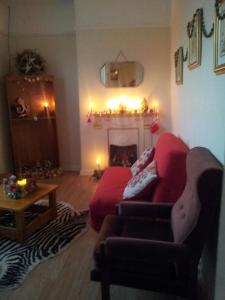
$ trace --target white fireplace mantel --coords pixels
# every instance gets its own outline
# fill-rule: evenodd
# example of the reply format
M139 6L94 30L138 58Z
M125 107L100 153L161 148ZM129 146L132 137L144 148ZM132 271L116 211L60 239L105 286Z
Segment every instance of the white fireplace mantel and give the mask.
M152 135L150 131L150 125L152 122L154 117L150 115L116 115L104 116L92 116L91 122L87 123L82 133L83 139L83 144L87 145L82 150L82 166L81 175L88 175L93 174L93 171L96 167L96 160L98 157L101 162L101 168L106 168L109 164L109 144L122 145L137 144L137 155L139 156L146 147L154 145L154 141L156 138L157 134Z
M139 116L131 115L122 115L116 116L105 117L101 116L102 117L95 116L93 120L93 127L97 130L102 130L102 132L107 132L107 148L111 144L120 145L126 146L132 144L137 144L138 156L148 145L153 146L153 141L152 136L150 130L150 125L154 117L147 115L149 116L137 115Z

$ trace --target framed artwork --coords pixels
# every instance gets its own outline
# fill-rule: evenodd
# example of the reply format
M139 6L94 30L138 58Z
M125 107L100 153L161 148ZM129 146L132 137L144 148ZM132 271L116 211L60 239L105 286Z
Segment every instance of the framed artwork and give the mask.
M201 17L201 11L197 10L194 16L192 21L188 23L188 67L190 70L195 68L201 65L201 56L202 40L202 36Z
M216 0L215 18L215 22L214 43L214 72L217 74L224 74L225 72L225 0Z
M183 47L179 47L175 53L175 78L176 84L181 85L179 84L183 84Z

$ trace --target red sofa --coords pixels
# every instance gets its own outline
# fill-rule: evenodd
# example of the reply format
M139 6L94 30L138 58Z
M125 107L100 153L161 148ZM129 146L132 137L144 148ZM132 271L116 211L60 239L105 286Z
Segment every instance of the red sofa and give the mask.
M162 202L176 202L184 188L186 180L186 156L189 150L182 140L170 133L164 133L159 138L155 147L155 152L153 160L156 160L158 178L159 178L151 196L142 199L143 201ZM109 166L105 171L99 183L96 191L90 203L90 221L91 225L95 230L99 231L106 215L117 213L115 205L121 201L123 201L123 192L125 187L132 176L130 168L126 167L113 167Z

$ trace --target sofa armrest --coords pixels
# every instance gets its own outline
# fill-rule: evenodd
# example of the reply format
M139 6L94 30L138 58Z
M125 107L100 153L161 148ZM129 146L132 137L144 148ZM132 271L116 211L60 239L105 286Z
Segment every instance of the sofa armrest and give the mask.
M134 216L138 217L157 218L166 218L166 219L170 218L171 212L173 205L173 203L154 203L150 202L130 201L123 201L121 202L120 202L117 208L118 215L123 216Z
M151 240L147 240L135 238L113 237L109 237L103 242L101 248L104 253L102 253L107 260L127 260L147 262L153 263L157 262L164 263L177 263L182 261L186 261L189 255L188 246L181 244L176 244L172 242L157 241Z

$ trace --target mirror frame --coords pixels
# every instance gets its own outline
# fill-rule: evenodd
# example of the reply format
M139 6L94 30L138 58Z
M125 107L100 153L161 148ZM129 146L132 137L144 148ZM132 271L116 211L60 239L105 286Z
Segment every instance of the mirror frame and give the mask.
M121 62L105 62L101 67L99 71L99 78L102 85L107 88L130 88L137 87L143 82L144 78L144 68L142 64L136 61L125 61ZM116 82L118 79L118 70L116 69L112 69L110 65L122 64L126 64L124 63L133 63L138 64L141 69L141 78L136 85L124 85L120 84L116 85L110 85L110 79L107 84L107 80L105 80L105 84L104 81L102 79L102 69L108 65L110 66L110 74L112 71L116 71L110 75L109 75L105 78L108 79L109 79L109 76L115 76L115 79L111 79L111 81L115 80ZM136 78L135 79L136 81Z

